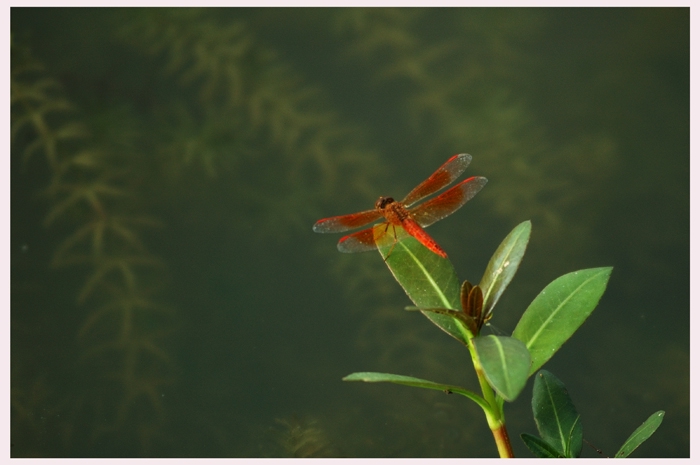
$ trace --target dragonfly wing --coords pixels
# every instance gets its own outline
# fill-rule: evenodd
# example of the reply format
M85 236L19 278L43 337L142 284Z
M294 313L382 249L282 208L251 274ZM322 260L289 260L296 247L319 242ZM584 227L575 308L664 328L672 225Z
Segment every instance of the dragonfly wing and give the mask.
M347 253L365 252L378 249L374 238L374 227L368 228L341 238L338 243L337 247L340 252Z
M436 197L428 201L421 204L411 211L411 216L421 227L426 227L447 216L453 213L461 207L481 190L487 182L486 177L476 176L465 180Z
M377 220L383 216L382 210L373 209L353 214L338 216L322 219L316 222L313 227L313 231L319 233L331 233L347 231L361 227Z
M416 187L405 197L402 203L407 207L421 199L434 193L449 185L462 174L470 163L472 158L470 154L459 154L453 156L432 174L431 176Z

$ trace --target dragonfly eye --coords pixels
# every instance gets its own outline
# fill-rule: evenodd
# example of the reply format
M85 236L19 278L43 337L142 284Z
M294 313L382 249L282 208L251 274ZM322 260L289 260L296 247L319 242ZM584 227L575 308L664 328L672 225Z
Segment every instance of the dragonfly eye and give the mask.
M375 204L375 208L378 209L383 209L388 205L396 201L393 198L389 197L379 197Z

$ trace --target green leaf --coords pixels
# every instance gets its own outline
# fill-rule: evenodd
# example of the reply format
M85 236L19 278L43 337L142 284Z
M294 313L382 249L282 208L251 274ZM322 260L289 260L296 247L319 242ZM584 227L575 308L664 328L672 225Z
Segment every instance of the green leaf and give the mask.
M531 221L525 221L514 228L502 242L497 249L491 258L482 278L479 286L484 294L483 313L488 316L504 291L512 279L518 268L526 249L530 237L531 227Z
M625 442L615 456L615 458L627 458L636 448L650 437L662 423L665 412L661 410L651 415L642 425L639 426Z
M397 281L418 308L439 308L460 309L459 296L460 285L456 273L450 261L432 252L414 238L405 233L402 228L396 227L396 239L393 233L384 233L385 225L375 225L375 236L379 250L387 265ZM459 341L466 342L458 324L451 316L437 313L423 313L436 325Z
M541 438L556 449L561 455L572 458L580 456L583 440L583 435L580 417L573 404L563 383L547 370L541 370L536 376L533 389L532 408L535 421Z
M526 433L522 433L520 436L524 443L537 458L564 458L564 456L557 452L557 450L539 437Z
M474 346L489 384L507 401L514 401L525 386L529 375L530 357L528 350L522 342L514 338L491 335L486 337L478 337L473 340Z
M602 267L577 271L561 276L548 285L533 301L523 314L513 333L514 337L524 342L532 357L531 374L538 370L573 334L594 310L606 288L613 267Z
M484 409L491 410L486 402L482 397L475 393L459 386L438 383L408 376L384 373L372 372L357 372L344 377L342 381L385 382L442 391L449 394L454 393L462 395L474 401Z

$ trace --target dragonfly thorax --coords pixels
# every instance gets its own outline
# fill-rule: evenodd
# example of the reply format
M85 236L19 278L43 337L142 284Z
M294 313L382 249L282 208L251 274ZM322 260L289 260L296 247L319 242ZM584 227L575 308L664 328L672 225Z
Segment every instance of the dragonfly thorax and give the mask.
M396 201L392 198L388 197L389 198L380 197L374 206L378 209L381 210L385 218L389 224L398 225L402 224L410 215L409 211L404 206L401 202Z

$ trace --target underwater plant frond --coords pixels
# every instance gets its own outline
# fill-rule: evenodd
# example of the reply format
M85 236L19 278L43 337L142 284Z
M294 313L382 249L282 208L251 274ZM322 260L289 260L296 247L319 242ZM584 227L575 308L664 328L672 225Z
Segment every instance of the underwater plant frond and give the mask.
M393 52L415 46L416 42L415 36L408 31L413 21L420 17L420 10L411 10L403 8L383 8L379 9L357 8L339 10L334 18L333 25L336 33L345 36L356 36L359 40L354 41L349 48L350 52L358 56L366 56L371 54L383 52L387 55L389 50Z
M328 440L324 431L320 428L318 420L307 416L302 418L296 415L286 418L278 418L274 421L282 427L278 441L286 457L303 458L337 457L338 455Z
M130 194L124 189L110 184L107 178L97 179L87 183L63 183L50 186L48 193L61 199L57 203L46 216L44 223L47 226L54 222L55 220L71 211L88 206L89 210L100 215L105 215L105 207L106 199L110 198L126 196Z
M255 60L249 35L242 23L236 22L230 23L223 27L201 11L192 9L180 11L169 10L161 11L144 11L142 15L123 27L120 35L130 42L145 48L148 53L166 56L166 71L171 74L177 74L184 85L199 84L201 99L207 101L218 99L221 94L230 104L237 105L244 92L244 83L245 63Z
M54 268L76 263L96 262L103 256L111 251L123 252L129 250L136 252L147 253L146 247L135 228L141 226L154 227L161 226L160 222L148 217L136 217L120 215L113 215L105 216L95 215L92 221L80 227L60 244L54 253L51 264Z
M125 315L129 316L139 314L157 314L166 315L172 313L172 309L136 290L131 292L127 291L121 294L112 291L113 296L108 299L105 304L98 307L90 313L80 328L77 334L79 338L84 338L98 325L106 319L116 319L124 321ZM121 333L123 329L114 332Z
M57 81L35 72L44 70L28 53L21 54L12 48L13 60L19 62L12 67L10 92L11 98L11 139L16 142L20 134L27 133L30 140L23 149L23 160L25 164L31 159L34 154L43 151L47 162L53 169L61 160L58 145L63 142L86 137L87 131L84 125L76 121L65 121L66 113L74 112L76 108L60 93L61 87Z
M129 289L134 289L137 285L139 281L137 271L138 268L161 268L165 265L156 258L151 257L147 255L138 255L134 254L108 257L101 257L95 264L94 269L87 279L78 295L78 303L84 303L90 295L91 296L98 286L105 285L105 281L108 281L108 277L116 278L118 283L122 283Z

